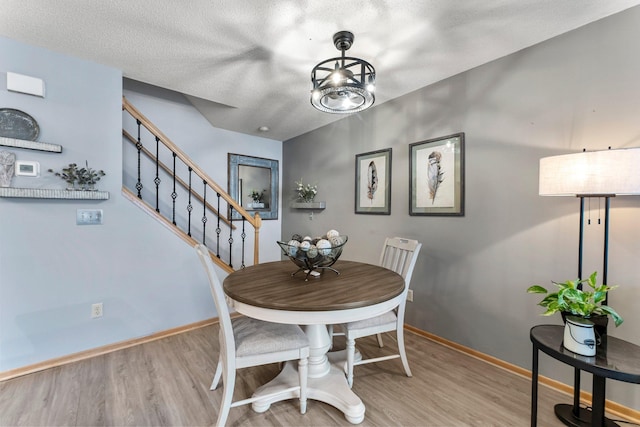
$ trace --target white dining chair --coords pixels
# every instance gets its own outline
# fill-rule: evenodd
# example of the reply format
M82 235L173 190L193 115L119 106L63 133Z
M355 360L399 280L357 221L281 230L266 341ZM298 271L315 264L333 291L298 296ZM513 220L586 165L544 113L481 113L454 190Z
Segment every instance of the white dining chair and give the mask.
M347 378L350 388L353 384L353 376L354 366L364 364L378 362L400 357L407 376L412 377L405 350L403 328L406 299L414 267L422 245L416 240L395 237L386 239L381 254L379 265L400 274L404 279L404 288L399 305L389 312L364 320L343 324L341 327L346 338L347 350ZM355 339L376 334L379 347L383 348L382 333L395 331L396 331L398 350L397 354L355 361Z
M223 395L216 425L224 426L231 408L269 398L284 393L299 392L300 414L306 413L307 397L307 382L309 347L308 339L300 326L268 322L246 317L231 318L222 286L216 274L209 250L202 244L197 244L195 248L208 276L210 287L218 314L220 326L219 340L220 348L218 363L210 390L215 390L221 378L223 385ZM237 369L274 363L286 362L291 360L298 360L299 385L267 395L232 402Z

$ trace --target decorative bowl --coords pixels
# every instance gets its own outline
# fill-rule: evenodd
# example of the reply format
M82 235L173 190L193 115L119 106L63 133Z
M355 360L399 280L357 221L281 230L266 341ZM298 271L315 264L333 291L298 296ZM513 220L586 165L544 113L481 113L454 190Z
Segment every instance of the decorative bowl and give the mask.
M340 257L342 250L348 239L348 236L338 236L330 240L330 247L321 244L317 247L309 242L309 245L305 245L303 240L298 246L290 244L291 242L285 242L277 241L283 252L298 268L292 275L292 276L301 271L306 272L305 280L308 280L309 275L317 276L320 273L315 270L330 269L339 275L339 271L331 267Z

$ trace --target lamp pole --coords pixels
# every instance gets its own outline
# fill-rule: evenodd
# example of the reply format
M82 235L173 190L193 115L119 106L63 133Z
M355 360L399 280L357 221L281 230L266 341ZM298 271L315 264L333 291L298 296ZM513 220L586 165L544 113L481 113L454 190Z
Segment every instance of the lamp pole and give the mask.
M602 284L607 285L608 264L609 227L610 198L615 196L615 194L589 194L591 195L578 194L580 201L579 239L578 258L578 279L582 281L583 267L584 222L584 199L587 197L603 197L605 201L604 234L603 269ZM581 383L580 369L574 368L574 391L572 413L576 420L581 420L580 401L580 393ZM556 414L564 421L568 421L568 419L563 411L556 409ZM607 305L607 296L602 303ZM580 283L577 288L582 289L582 284ZM570 420L570 425L579 425L574 424Z
M582 281L583 267L583 252L584 230L584 203L585 195L577 195L580 200L580 209L579 232L579 238L578 261L578 279ZM583 288L581 282L578 286L579 289Z
M610 201L611 197L615 197L615 195L604 195L605 200L604 239L603 267L603 277L602 282L605 286L608 282L608 258L609 236L609 223ZM608 297L608 292L603 301L603 305L607 305Z

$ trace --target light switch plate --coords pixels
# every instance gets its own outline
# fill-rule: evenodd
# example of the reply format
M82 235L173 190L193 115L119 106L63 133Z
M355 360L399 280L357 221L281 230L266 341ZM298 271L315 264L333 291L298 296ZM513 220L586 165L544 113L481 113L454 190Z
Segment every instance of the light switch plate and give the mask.
M77 225L101 225L103 222L103 209L77 209L77 214L76 221Z

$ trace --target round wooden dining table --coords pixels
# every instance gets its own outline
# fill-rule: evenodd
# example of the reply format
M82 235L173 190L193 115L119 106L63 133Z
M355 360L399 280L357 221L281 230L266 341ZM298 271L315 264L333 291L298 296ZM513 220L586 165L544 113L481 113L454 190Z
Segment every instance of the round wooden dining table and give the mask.
M404 280L399 274L379 266L353 261L338 261L333 266L339 273L326 269L316 278L310 277L306 282L304 271L292 276L297 268L290 260L258 264L232 273L224 280L223 288L233 308L238 312L247 316L271 322L301 325L306 332L310 345L308 389L308 398L328 403L342 411L349 422L357 424L364 420L365 407L361 400L349 387L344 372L346 351L330 352L331 346L327 325L361 320L382 314L398 306L403 296ZM276 378L256 390L254 396L268 395L298 385L298 377L295 363L288 363ZM252 403L255 412L263 412L269 409L271 403L297 397L294 391Z

